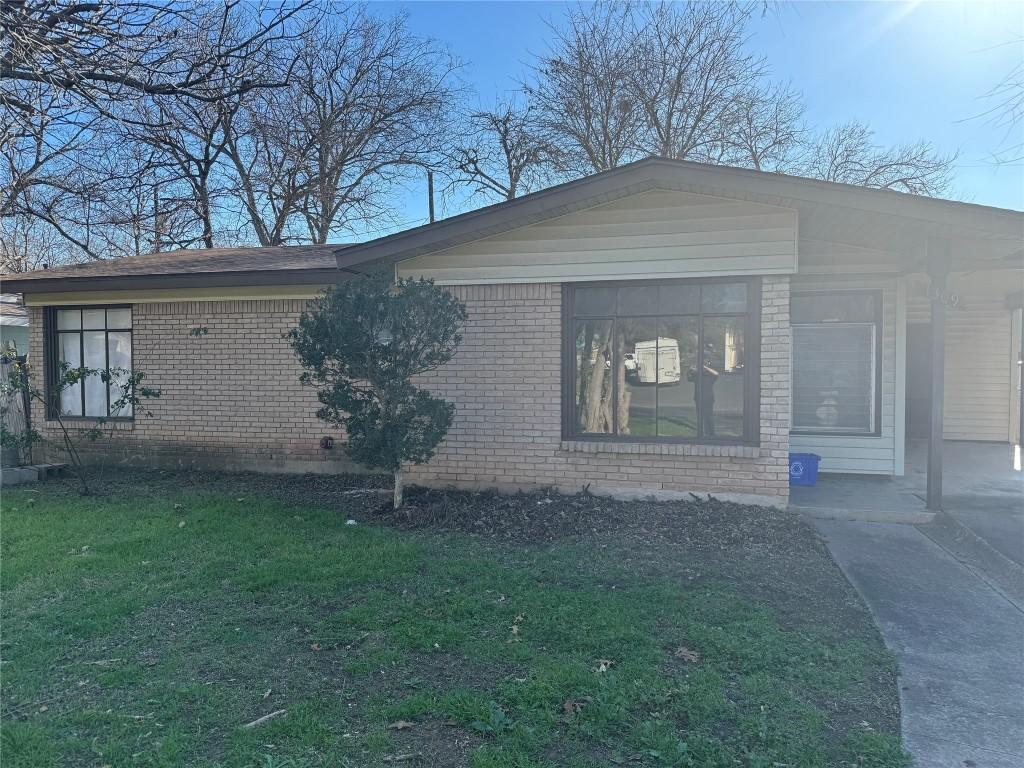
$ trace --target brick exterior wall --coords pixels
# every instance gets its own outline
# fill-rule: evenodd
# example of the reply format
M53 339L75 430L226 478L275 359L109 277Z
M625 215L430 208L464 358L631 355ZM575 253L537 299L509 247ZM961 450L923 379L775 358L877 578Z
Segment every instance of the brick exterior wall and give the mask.
M339 436L336 430L315 418L319 405L314 391L299 384L301 369L284 336L294 326L305 305L305 300L254 300L136 304L133 308L133 366L146 374L145 385L161 390L161 397L144 401L152 416L140 415L131 423L118 423L113 443L90 447L95 454L102 448L119 461L174 466L192 465L211 468L325 472L358 471L338 446L327 451L318 446L324 435ZM30 358L36 364L43 359L43 326L41 309L32 307ZM33 420L50 437L57 438L56 422L44 422L40 404L33 404ZM209 333L193 337L191 330L204 327Z
M466 303L469 314L462 346L452 363L423 380L425 385L456 403L455 423L435 457L427 465L407 467L409 482L438 486L523 488L549 485L573 492L588 484L592 491L626 495L710 493L727 498L784 503L788 496L788 445L790 384L789 277L768 277L762 286L761 417L759 447L570 443L561 440L561 288L556 283L462 286L451 289ZM116 452L123 461L285 471L351 471L341 449L320 450L319 439L333 431L314 417L318 406L314 392L298 385L299 367L283 335L293 326L305 303L301 299L137 304L133 310L134 365L146 374L146 384L163 390L161 399L148 401L153 418L141 416L117 433ZM42 360L42 317L39 308L32 309L30 354L33 361ZM191 328L207 327L208 335L190 336ZM32 413L37 425L44 423L39 407ZM51 424L44 431L56 436Z
M453 292L466 304L469 316L461 349L448 367L425 378L424 384L457 404L456 419L441 449L427 465L408 468L410 482L438 486L518 488L549 485L573 492L588 484L592 491L612 494L670 496L695 492L748 501L771 501L782 505L788 497L788 455L790 400L789 277L767 277L762 284L761 422L759 447L564 442L561 438L561 290L558 284L516 284L454 287Z

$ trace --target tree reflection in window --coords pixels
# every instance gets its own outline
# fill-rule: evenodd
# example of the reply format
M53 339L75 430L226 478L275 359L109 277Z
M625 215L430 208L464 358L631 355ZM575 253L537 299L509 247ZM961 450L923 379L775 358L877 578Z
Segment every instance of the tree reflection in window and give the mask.
M572 357L573 412L569 426L572 434L618 436L623 438L680 440L707 439L742 439L747 437L749 400L757 397L746 370L749 281L725 282L671 282L569 287L568 292L574 316L574 353Z

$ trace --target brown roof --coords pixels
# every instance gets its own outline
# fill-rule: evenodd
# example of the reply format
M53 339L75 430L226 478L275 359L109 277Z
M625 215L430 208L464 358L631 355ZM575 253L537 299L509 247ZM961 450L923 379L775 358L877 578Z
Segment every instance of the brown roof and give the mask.
M327 244L322 245L309 245L192 249L183 249L138 256L101 260L20 274L10 277L19 281L37 279L168 274L182 274L336 268L335 252L345 244Z
M47 290L58 283L69 286L69 280L82 287L102 288L146 278L156 278L162 286L187 285L221 285L238 282L246 276L258 282L289 284L311 282L334 276L338 269L335 253L348 246L344 244L309 245L192 249L184 249L146 255L95 261L1 277L5 291ZM228 280L219 279L230 275Z

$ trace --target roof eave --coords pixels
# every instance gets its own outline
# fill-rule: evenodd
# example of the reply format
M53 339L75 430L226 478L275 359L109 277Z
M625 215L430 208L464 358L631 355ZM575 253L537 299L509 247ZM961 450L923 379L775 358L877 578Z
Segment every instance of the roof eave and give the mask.
M4 291L26 294L41 293L58 293L79 291L128 290L239 286L306 285L324 285L350 278L351 274L335 268L317 268L311 269L276 270L165 274L41 278L4 280Z

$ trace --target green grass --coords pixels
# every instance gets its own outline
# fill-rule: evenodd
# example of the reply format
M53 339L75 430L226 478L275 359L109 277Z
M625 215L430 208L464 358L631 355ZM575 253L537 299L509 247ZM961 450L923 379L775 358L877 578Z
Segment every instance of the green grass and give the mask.
M633 765L650 766L905 766L897 737L836 714L840 702L876 679L891 680L891 662L877 643L781 622L769 604L755 604L713 578L685 584L672 574L632 574L583 543L497 546L466 538L342 524L359 509L333 511L294 506L270 499L190 490L177 494L142 487L129 498L85 498L46 486L4 493L2 538L3 766L378 766L389 756L423 753L421 764L493 767ZM241 725L280 708L287 713L249 730Z

